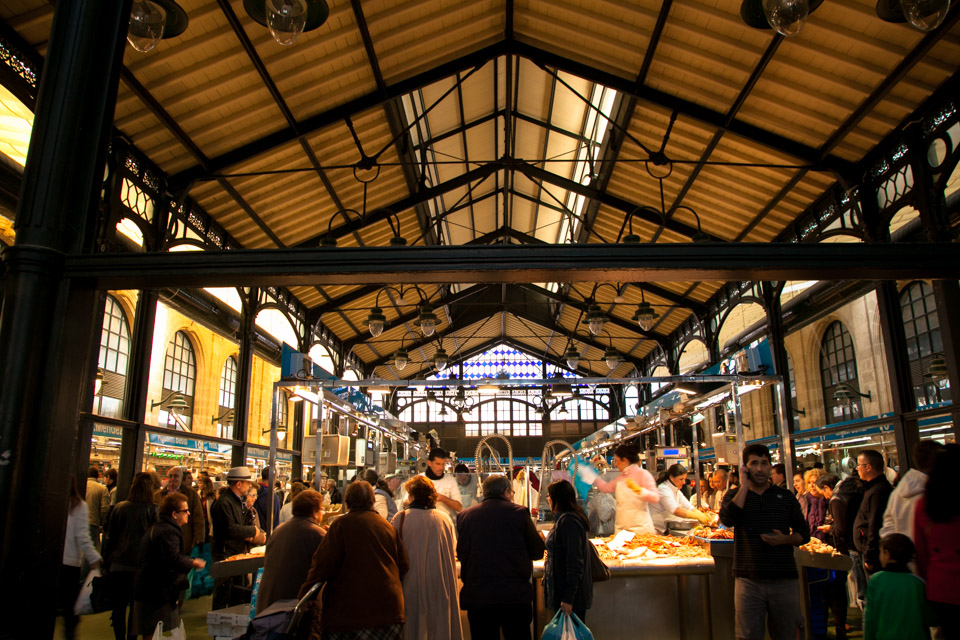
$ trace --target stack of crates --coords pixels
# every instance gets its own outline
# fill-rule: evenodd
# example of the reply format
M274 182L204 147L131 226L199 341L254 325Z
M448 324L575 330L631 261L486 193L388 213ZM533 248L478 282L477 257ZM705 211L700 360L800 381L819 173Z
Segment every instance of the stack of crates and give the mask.
M250 604L242 604L231 607L208 612L207 616L208 634L216 640L232 640L244 634L248 627L250 620Z

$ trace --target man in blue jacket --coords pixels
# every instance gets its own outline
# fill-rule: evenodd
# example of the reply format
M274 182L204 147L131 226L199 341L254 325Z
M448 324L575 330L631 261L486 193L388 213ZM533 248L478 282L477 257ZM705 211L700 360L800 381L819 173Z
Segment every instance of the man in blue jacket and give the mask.
M467 610L471 636L475 640L499 640L501 629L506 640L531 640L531 630L533 593L531 586L532 561L543 558L545 546L534 525L528 509L512 503L513 491L511 481L503 476L490 476L482 485L483 501L457 514L457 555L461 563L462 588L460 592L460 608Z

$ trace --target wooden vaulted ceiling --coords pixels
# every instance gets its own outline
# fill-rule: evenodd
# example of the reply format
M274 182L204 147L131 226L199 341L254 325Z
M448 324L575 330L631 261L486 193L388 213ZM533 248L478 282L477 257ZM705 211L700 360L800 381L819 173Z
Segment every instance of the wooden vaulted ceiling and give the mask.
M144 54L127 47L115 113L115 126L167 174L171 197L189 196L244 248L315 246L328 235L340 246L387 246L397 231L411 245L458 244L614 243L632 231L645 243L689 242L699 230L721 242L771 242L833 183L857 184L857 163L960 68L960 31L957 7L932 35L878 20L870 0L828 0L815 12L797 38L787 39L743 25L737 0L457 0L331 0L328 22L284 48L245 14L241 0L183 0L190 22L185 33ZM501 340L557 362L571 342L583 355L582 369L594 375L625 375L718 291L720 282L659 283L472 285L422 286L440 319L436 336L425 340L415 330L417 294L397 306L395 292L364 286L293 287L293 293L378 376L396 377L389 355L402 344L411 349L412 367L402 377L427 373L439 341L455 360ZM0 5L0 17L43 54L54 6L43 0L10 0ZM605 333L593 338L582 324L589 303L598 302L611 318ZM640 331L631 315L642 298L661 314L650 333ZM391 326L372 339L363 321L378 301ZM602 350L611 343L627 357L612 373L603 362Z

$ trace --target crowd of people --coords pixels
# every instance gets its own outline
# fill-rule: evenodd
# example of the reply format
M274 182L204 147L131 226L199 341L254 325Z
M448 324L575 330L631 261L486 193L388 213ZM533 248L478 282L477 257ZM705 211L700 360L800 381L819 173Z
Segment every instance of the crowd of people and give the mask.
M767 632L773 640L794 640L803 626L792 547L807 543L812 534L835 548L837 553L850 556L854 575L838 570L827 580L826 603L835 618L837 639L843 640L847 635L848 579L852 582L858 605L864 608L864 637L869 640L905 640L930 638L930 627L939 627L940 638L960 639L960 500L950 489L948 474L960 464L960 448L925 440L915 448L913 468L893 488L886 475L882 454L869 448L858 452L856 475L843 480L818 468L794 476L795 495L773 479L769 452L762 444L745 446L740 473L742 488L725 497L719 516L725 526L735 527L734 554L736 637L761 640Z
M262 611L277 601L298 599L319 582L324 586L310 614L314 640L463 638L459 612L465 611L472 638L530 638L533 609L532 562L545 556L543 587L546 606L586 619L593 597L589 537L603 534L580 506L573 483L563 479L546 486L546 500L556 519L548 536L538 533L528 509L515 503L510 478L491 475L478 488L475 476L460 464L451 470L446 450L431 449L425 471L402 484L397 474L382 478L371 468L359 473L342 489L330 478L320 493L296 478L285 495L270 487L266 471L256 483L248 467L231 468L219 490L203 471L195 482L182 468L170 468L162 484L153 472L135 475L126 500L116 502L116 477L101 484L97 470L91 467L85 500L73 481L60 585L66 637L74 638L78 619L72 613L84 567L104 569L115 638L150 638L158 622L176 628L189 572L205 565L195 549L209 543L214 562L267 545L256 607ZM959 638L960 503L945 474L960 464L959 448L926 441L914 450L914 467L893 487L886 476L882 454L868 448L858 454L856 475L843 479L817 468L795 475L791 492L783 465L772 465L769 451L761 445L746 446L738 474L719 468L705 478L697 510L688 496L688 471L678 463L669 467L656 479L640 465L636 445L619 445L612 458L619 474L606 480L585 468L580 475L602 495L612 495L616 505L615 530L664 534L669 519L688 518L708 523L716 510L723 525L735 528L734 549L736 637L793 640L803 627L793 549L815 536L851 558L853 571L832 573L826 582L824 604L834 615L838 640L847 637L848 579L864 614L865 638L927 638L930 626L938 626L945 639ZM216 579L213 609L250 601L250 576ZM328 527L321 526L324 504L343 503L343 514ZM459 558L462 586L458 593L456 562Z

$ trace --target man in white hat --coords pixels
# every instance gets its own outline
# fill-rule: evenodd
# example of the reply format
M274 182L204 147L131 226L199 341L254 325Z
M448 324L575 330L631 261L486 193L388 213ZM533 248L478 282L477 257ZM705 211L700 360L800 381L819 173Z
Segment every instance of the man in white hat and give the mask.
M211 507L211 516L213 527L212 559L216 562L233 555L247 552L252 545L263 545L266 539L265 533L254 525L248 525L244 500L251 487L251 472L246 466L231 468L226 477L228 487ZM234 582L240 583L242 577L216 579L214 588L213 603L214 610L238 604L231 595Z

